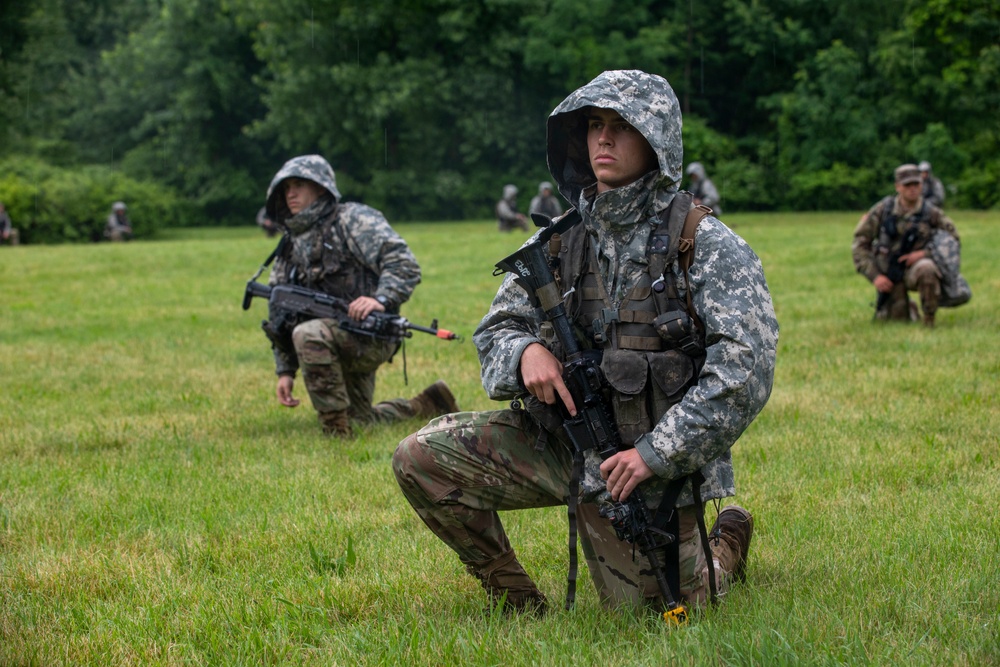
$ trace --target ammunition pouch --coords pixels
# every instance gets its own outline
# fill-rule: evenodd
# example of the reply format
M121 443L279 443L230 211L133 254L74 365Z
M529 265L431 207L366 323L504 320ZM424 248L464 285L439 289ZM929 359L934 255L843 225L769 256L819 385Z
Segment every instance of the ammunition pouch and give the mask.
M680 350L669 350L658 352L645 352L629 350L605 350L601 366L607 382L614 390L612 398L615 419L624 444L630 445L642 435L651 431L664 413L673 405L681 400L698 372L693 358Z
M668 349L678 349L691 356L696 356L704 352L704 347L696 332L693 322L687 312L682 310L675 310L658 315L653 322L653 326L658 334L667 344Z

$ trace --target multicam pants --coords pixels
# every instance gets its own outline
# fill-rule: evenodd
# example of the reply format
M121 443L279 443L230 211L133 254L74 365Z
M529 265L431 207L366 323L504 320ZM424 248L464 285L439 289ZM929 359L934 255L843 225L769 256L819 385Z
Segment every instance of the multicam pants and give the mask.
M394 343L361 337L344 331L334 319L313 319L295 326L292 336L304 382L314 408L320 413L348 410L350 419L359 423L392 422L414 417L415 412L408 399L398 398L372 405L378 367L392 357L398 346Z
M535 450L540 428L532 417L520 409L483 412L467 412L441 416L401 442L393 457L393 470L404 494L425 524L468 564L492 561L512 550L497 511L567 505L573 455L568 447L552 436L542 451ZM612 607L621 604L657 604L661 594L644 558L629 544L618 540L610 523L599 515L596 504L578 504L579 535L587 565L602 602ZM708 570L693 506L680 510L680 590L682 598L690 604L700 605L708 598ZM720 595L727 589L728 574L735 565L735 560L718 553L714 560Z
M908 290L916 290L920 296L922 309L925 315L932 315L936 313L941 292L941 273L934 261L926 257L919 260L905 270L902 282L895 285L885 305L876 314L877 319L904 320L913 320L917 319L915 312L911 312L910 301L908 297Z

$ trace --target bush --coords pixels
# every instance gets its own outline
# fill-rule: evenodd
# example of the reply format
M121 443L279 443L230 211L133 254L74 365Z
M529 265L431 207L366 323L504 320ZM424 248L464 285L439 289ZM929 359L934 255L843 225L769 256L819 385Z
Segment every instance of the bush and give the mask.
M966 208L987 209L1000 207L1000 163L1000 159L995 159L985 164L965 169L953 192L949 186L948 196L953 200L946 199L945 204L950 207L953 203L955 208Z
M789 180L788 201L792 210L833 210L866 209L878 199L890 193L883 186L885 180L878 169L850 167L842 163L834 163L831 168L823 171L793 174Z
M705 167L707 175L714 183L720 194L723 212L773 209L776 203L776 190L773 186L774 177L762 163L756 162L746 155L747 150L742 150L735 140L708 127L704 121L689 113L683 120L684 164L685 176L681 186L691 190L691 185L686 175L686 166L695 161L701 162Z
M106 167L87 166L70 169L56 167L34 158L12 158L0 163L0 201L4 202L14 224L19 229L23 243L87 242L100 240L113 202L126 201L136 238L150 238L161 228L173 223L178 213L185 208L172 190L156 184L134 180Z

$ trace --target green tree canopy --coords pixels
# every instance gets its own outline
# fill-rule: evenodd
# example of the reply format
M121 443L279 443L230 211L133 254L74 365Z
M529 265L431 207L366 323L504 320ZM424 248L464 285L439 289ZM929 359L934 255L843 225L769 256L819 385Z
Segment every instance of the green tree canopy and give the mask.
M0 8L0 115L7 152L35 155L59 165L101 165L175 190L194 212L179 223L249 223L271 176L286 158L315 151L331 159L346 197L382 208L391 219L488 217L504 183L515 183L527 194L548 177L544 148L545 116L566 94L607 68L641 68L670 79L685 109L686 159L702 161L723 191L724 209L861 208L891 189L891 168L905 161L930 160L951 191L948 205L993 206L1000 201L995 185L1000 175L1000 8L990 0L812 0L615 1L537 0L124 0L40 0L40 5L14 0Z

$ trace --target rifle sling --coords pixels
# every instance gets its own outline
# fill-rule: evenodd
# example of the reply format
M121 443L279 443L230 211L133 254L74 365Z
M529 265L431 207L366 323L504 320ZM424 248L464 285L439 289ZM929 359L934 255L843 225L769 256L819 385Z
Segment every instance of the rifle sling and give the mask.
M664 570L673 598L679 602L682 599L680 593L679 552L679 516L676 510L676 502L681 493L686 482L691 476L686 476L671 481L664 492L659 505L652 519L653 526L664 530L674 538L665 548Z
M287 235L283 234L277 245L264 262L262 266L265 267L269 266L273 261L283 250L289 238Z
M584 457L582 452L575 448L570 481L567 513L569 526L568 540L569 556L569 566L567 576L567 591L565 603L565 610L571 610L575 602L576 588L576 582L578 571L577 548L578 531L577 526L577 509L580 481L582 475L584 463Z

